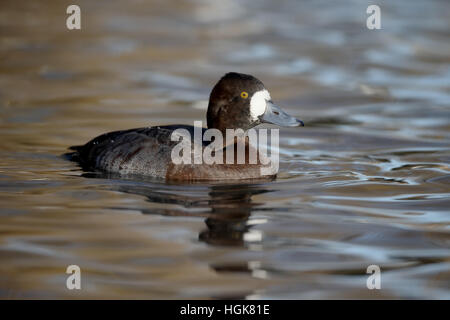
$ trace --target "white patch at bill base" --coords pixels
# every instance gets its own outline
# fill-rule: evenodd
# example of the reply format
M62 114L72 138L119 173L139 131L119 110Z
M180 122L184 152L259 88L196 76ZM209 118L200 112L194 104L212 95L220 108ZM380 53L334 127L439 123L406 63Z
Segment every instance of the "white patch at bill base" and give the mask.
M270 93L265 89L255 92L251 98L250 103L250 111L251 117L255 120L266 111L267 101L270 101L271 99Z

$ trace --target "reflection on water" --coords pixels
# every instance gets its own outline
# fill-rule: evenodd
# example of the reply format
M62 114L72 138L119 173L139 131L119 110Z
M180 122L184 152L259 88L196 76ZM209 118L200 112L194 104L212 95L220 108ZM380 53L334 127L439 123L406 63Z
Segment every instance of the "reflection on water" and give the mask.
M450 268L449 232L450 158L450 36L449 1L378 1L382 11L382 30L370 31L365 28L367 1L344 1L339 5L323 1L298 1L186 0L175 3L160 1L78 1L82 11L82 31L65 30L65 5L45 0L37 2L2 1L0 5L0 254L0 298L449 298ZM87 172L61 156L69 146L82 143L103 132L160 124L181 123L192 124L194 120L204 120L209 90L223 73L230 71L250 73L263 80L274 100L292 114L306 121L302 130L284 129L280 131L280 173L275 181L202 184L169 184L140 177L124 177ZM77 263L82 269L82 290L76 292L65 289L66 266ZM382 291L366 289L366 268L375 263L382 269Z
M199 199L189 196L173 196L169 193L162 191L153 192L147 187L141 188L132 185L119 188L120 191L142 195L148 198L148 201L156 203L165 203L176 204L185 208L194 208L203 212L195 215L205 217L205 223L208 229L202 231L199 235L200 240L212 245L221 245L244 246L244 239L252 241L252 239L259 240L251 230L248 221L254 205L256 204L252 203L252 196L263 193L268 191L262 187L242 185L237 186L210 186L208 191ZM146 214L159 214L173 216L181 216L183 215L192 216L192 213L188 213L182 210L169 209L156 210L141 210Z
M236 246L244 247L246 241L261 241L260 233L251 231L251 227L256 224L266 223L266 219L250 219L252 211L263 204L251 200L254 196L270 192L264 184L250 183L252 184L230 182L215 184L208 184L192 182L188 184L171 183L164 183L155 179L132 175L126 176L112 173L88 172L81 175L87 178L114 179L121 179L121 185L112 185L109 189L124 193L142 196L152 205L158 205L158 208L143 208L139 210L144 214L148 214L168 216L203 217L207 229L200 232L198 236L199 240L211 245ZM185 190L190 190L186 195ZM141 184L135 184L140 180Z

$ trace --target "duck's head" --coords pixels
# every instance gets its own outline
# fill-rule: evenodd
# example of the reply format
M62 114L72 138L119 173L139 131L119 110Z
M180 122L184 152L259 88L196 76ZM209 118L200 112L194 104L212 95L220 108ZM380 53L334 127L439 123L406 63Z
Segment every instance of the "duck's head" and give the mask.
M285 127L295 127L304 125L302 121L295 118L286 113L279 107L273 103L269 92L261 81L250 75L242 74L233 72L225 74L214 87L211 93L207 113L207 122L208 128L213 128L218 129L223 132L227 129L235 129L240 128L247 130L262 123L269 123Z

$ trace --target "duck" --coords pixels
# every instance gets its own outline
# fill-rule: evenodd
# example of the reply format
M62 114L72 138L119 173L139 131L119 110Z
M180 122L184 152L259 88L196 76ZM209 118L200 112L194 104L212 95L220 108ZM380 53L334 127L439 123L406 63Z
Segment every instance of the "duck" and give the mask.
M227 130L232 129L236 130L241 129L246 132L260 125L265 123L283 127L299 127L304 126L303 122L283 111L280 107L273 103L269 92L260 80L251 75L234 72L228 72L220 79L213 88L210 94L206 117L207 121L207 129L184 124L155 126L108 132L94 138L83 145L68 147L73 152L69 154L71 160L78 162L84 169L122 175L140 175L168 181L230 181L274 178L278 172L262 174L262 168L273 166L273 163L258 152L256 161L251 161L250 156L256 147L249 140L248 136L241 138L236 137L224 146L212 150L213 156L217 152L223 153L224 161L213 163L181 163L173 161L173 152L179 142L172 138L174 133L181 130L192 139L193 146L198 145L198 141L193 141L195 131L200 129L203 136L207 130L213 130L217 133L225 135ZM240 163L235 162L229 163L225 161L225 154L230 150L237 151L239 142L244 145L245 155L245 161ZM212 145L212 141L201 141L199 147L203 150ZM186 151L194 154L194 147ZM236 151L234 158L238 157Z

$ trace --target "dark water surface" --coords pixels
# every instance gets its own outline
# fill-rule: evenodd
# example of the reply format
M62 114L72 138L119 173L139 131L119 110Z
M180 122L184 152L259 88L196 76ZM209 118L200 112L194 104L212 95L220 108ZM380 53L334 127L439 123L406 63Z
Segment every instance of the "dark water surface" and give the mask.
M450 169L450 5L448 1L377 1L382 11L382 30L369 31L365 25L367 1L175 1L77 1L82 11L82 31L68 31L65 26L67 1L34 1L2 1L0 5L0 298L438 298L450 298ZM82 143L107 131L160 124L181 123L192 124L194 120L204 120L209 91L222 74L229 71L251 73L263 81L277 104L307 123L305 128L280 130L280 173L277 181L261 183L198 185L166 184L144 179L119 179L86 172L61 157L68 146ZM70 264L79 265L82 271L82 291L67 291L65 269ZM366 289L366 268L373 263L382 267L381 291Z

